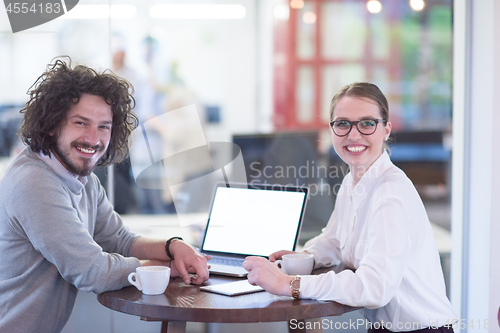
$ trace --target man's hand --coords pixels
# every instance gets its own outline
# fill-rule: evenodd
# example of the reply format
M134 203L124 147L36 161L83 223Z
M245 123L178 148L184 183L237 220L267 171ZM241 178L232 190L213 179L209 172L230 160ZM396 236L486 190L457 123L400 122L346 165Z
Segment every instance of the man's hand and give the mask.
M181 240L174 240L170 243L169 250L175 260L171 260L166 253L165 248L165 240L153 239L139 237L132 246L131 254L140 260L142 266L146 266L159 265L171 267L171 276L181 276L186 284L200 284L207 280L209 276L207 262L212 257L203 255L194 248ZM190 273L198 275L199 276L191 281Z
M209 279L209 273L207 264L207 260L211 259L211 256L205 256L198 252L195 248L180 240L173 240L170 244L169 250L175 259L172 263L172 274L175 273L174 269L178 272L186 284L201 284ZM197 275L197 278L192 279L189 273L193 273Z
M276 264L271 262L264 258L260 257L247 257L242 265L248 272L249 270L248 279L249 283L253 285L258 285L262 287L270 293L283 296L291 296L290 284L292 277L285 274L280 271Z

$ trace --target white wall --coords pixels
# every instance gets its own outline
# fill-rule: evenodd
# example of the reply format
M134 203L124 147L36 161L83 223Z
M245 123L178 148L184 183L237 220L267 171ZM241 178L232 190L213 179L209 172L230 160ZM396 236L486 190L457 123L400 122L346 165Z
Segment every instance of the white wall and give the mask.
M498 259L500 255L500 242L498 238L500 234L500 217L497 208L500 203L500 176L497 169L500 164L500 154L494 139L499 135L498 128L493 125L500 123L500 40L500 4L497 0L492 11L493 15L493 34L492 38L493 50L493 58L494 66L492 71L494 79L493 82L493 114L491 124L493 131L492 145L493 149L492 158L492 178L491 213L490 246L489 297L490 295L489 308L489 318L496 319L500 306L500 260ZM492 332L500 333L500 328L495 324L496 329L489 330Z
M451 189L452 209L452 223L451 227L452 235L452 241L450 285L450 298L458 319L462 311L462 281L463 263L462 246L464 217L464 196L465 126L465 80L466 26L466 0L457 0L454 4L453 39L453 60L454 64L453 69L453 142L452 165L452 185Z
M277 0L256 0L257 21L256 25L257 37L257 70L256 85L257 93L256 97L257 103L257 108L254 116L256 120L257 128L257 132L267 133L273 131L273 97L273 76L274 64L273 41L274 10Z
M455 7L454 103L453 192L453 212L452 231L454 246L452 254L452 301L459 319L463 321L462 332L484 332L486 328L491 332L499 332L498 323L496 319L500 303L500 266L497 257L500 252L500 244L497 239L500 231L500 217L497 212L500 196L500 176L496 170L500 159L495 139L498 134L496 123L500 118L498 110L500 86L500 51L499 46L500 22L500 2L493 0L455 0Z

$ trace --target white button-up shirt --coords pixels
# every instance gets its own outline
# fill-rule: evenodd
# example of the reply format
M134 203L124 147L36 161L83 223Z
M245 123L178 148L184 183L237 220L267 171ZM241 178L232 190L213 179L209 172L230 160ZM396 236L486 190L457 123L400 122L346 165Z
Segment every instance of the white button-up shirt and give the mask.
M304 249L314 255L317 267L329 266L342 263L355 271L345 270L337 274L333 272L315 276L302 276L300 297L336 301L350 306L363 307L363 315L372 323L383 323L385 328L395 331L408 331L433 326L441 326L452 323L456 316L446 295L443 275L438 252L429 220L422 202L413 184L400 169L393 165L385 151L357 183L353 184L352 174L346 175L338 194L334 211L327 225L320 235L307 242Z

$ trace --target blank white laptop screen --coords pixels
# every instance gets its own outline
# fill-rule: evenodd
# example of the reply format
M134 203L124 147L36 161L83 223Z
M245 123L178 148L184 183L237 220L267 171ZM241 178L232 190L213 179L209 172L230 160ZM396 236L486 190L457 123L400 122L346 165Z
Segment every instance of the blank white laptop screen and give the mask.
M217 187L203 245L203 251L210 251L228 253L267 256L276 251L284 249L294 250L301 221L307 193L303 191L286 191L231 187Z

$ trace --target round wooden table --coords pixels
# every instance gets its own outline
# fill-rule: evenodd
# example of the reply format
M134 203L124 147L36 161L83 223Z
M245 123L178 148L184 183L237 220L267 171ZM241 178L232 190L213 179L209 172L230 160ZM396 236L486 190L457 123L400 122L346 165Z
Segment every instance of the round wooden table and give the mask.
M204 291L200 291L199 286L187 285L179 278L174 278L170 282L164 294L151 296L143 293L132 286L115 291L106 292L98 295L98 301L103 305L111 309L128 314L140 316L142 320L153 321L162 321L162 332L185 332L187 322L238 323L272 322L285 321L290 321L289 328L303 327L305 319L311 319L339 315L356 309L334 302L302 299L298 300L288 297L276 296L264 291L245 295L231 297ZM238 279L212 275L206 285L211 285L233 281ZM293 332L303 331L289 329Z

